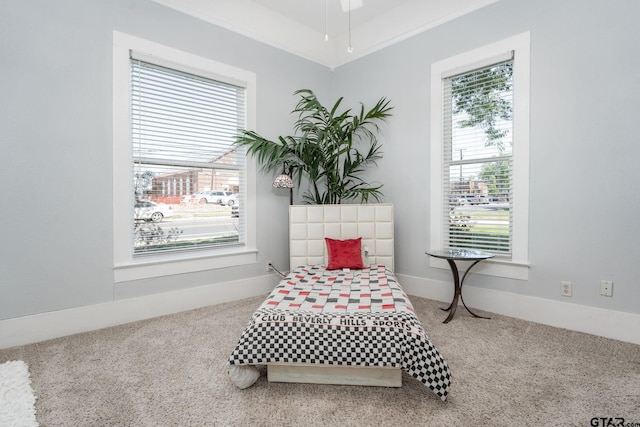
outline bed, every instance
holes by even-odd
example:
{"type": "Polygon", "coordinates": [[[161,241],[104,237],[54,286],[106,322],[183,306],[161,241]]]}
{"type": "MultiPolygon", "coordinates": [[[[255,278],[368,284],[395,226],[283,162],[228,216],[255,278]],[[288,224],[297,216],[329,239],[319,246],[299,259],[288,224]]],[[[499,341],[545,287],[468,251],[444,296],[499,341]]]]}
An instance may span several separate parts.
{"type": "Polygon", "coordinates": [[[393,273],[393,206],[389,204],[290,206],[290,272],[273,290],[254,313],[228,360],[229,377],[241,389],[253,384],[260,374],[256,366],[266,365],[268,381],[398,387],[402,386],[402,370],[412,376],[445,400],[449,391],[451,376],[447,363],[430,341],[409,300],[393,273]]]}

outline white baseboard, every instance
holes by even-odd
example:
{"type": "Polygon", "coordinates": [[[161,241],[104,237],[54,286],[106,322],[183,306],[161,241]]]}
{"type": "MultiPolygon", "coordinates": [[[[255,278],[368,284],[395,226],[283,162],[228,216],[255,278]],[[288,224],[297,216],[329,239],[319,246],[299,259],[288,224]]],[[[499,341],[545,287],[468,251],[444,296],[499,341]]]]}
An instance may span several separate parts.
{"type": "Polygon", "coordinates": [[[0,349],[19,346],[78,333],[94,330],[165,315],[266,294],[272,290],[276,284],[275,275],[251,278],[232,282],[222,283],[157,294],[50,312],[4,320],[0,321],[0,349]]]}
{"type": "MultiPolygon", "coordinates": [[[[275,276],[262,276],[255,278],[127,299],[9,319],[0,321],[0,349],[24,345],[69,335],[198,308],[268,294],[276,284],[275,276]]],[[[472,307],[507,316],[633,343],[640,344],[640,329],[629,326],[640,324],[640,315],[486,289],[469,286],[464,289],[467,302],[473,301],[472,307]]],[[[399,274],[398,278],[407,294],[445,302],[449,302],[452,296],[451,283],[399,274]]]]}
{"type": "MultiPolygon", "coordinates": [[[[569,303],[470,286],[465,286],[463,291],[465,296],[465,300],[470,307],[520,319],[632,343],[640,345],[640,329],[630,325],[640,325],[640,315],[569,303]]],[[[407,294],[450,303],[453,294],[452,283],[398,274],[398,279],[407,294]]]]}

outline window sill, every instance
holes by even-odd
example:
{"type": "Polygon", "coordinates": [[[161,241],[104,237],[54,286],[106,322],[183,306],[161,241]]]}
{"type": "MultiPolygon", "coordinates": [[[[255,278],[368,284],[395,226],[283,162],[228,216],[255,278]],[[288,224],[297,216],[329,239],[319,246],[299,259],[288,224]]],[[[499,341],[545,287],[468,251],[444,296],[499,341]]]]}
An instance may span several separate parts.
{"type": "MultiPolygon", "coordinates": [[[[522,280],[528,280],[530,265],[527,263],[491,259],[478,263],[473,269],[471,273],[522,280]]],[[[430,257],[430,267],[439,268],[450,270],[449,265],[446,260],[430,257]]],[[[461,276],[471,263],[466,261],[456,261],[461,276]]]]}
{"type": "Polygon", "coordinates": [[[253,264],[257,262],[257,250],[253,250],[233,248],[225,251],[218,249],[215,254],[208,253],[197,256],[193,253],[177,255],[173,254],[142,256],[114,266],[114,278],[116,283],[158,277],[189,273],[243,265],[253,264]]]}

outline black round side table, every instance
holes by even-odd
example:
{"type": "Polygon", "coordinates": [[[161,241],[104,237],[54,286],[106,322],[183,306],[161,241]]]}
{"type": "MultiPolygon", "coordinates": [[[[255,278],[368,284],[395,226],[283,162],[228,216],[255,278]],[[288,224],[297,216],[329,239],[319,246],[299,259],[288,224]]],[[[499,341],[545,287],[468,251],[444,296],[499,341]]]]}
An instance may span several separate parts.
{"type": "Polygon", "coordinates": [[[471,249],[446,249],[427,251],[426,254],[436,258],[445,259],[449,265],[453,276],[454,294],[451,304],[442,311],[449,311],[449,314],[443,323],[447,323],[451,321],[455,314],[458,303],[458,299],[462,300],[464,306],[474,317],[488,319],[488,317],[480,316],[469,309],[466,305],[462,296],[461,289],[467,275],[472,268],[481,261],[494,257],[495,255],[491,253],[483,251],[471,249]],[[455,261],[474,261],[466,270],[461,281],[459,275],[458,268],[455,261]]]}

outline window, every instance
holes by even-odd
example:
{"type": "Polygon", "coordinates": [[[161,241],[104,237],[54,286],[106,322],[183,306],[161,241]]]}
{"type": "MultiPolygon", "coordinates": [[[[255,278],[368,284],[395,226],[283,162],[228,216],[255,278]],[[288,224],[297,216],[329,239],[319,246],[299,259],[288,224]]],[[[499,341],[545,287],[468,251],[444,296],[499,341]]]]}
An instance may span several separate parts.
{"type": "Polygon", "coordinates": [[[116,281],[121,281],[216,268],[255,262],[254,162],[233,144],[238,129],[253,127],[255,87],[255,76],[245,71],[114,31],[114,246],[116,281]]]}
{"type": "MultiPolygon", "coordinates": [[[[476,270],[488,274],[524,279],[528,278],[528,218],[529,106],[529,33],[521,35],[433,64],[431,88],[432,92],[431,201],[430,244],[432,248],[449,248],[464,247],[485,250],[495,253],[497,257],[476,270]]],[[[432,265],[439,266],[440,261],[433,260],[432,265]]]]}
{"type": "Polygon", "coordinates": [[[231,206],[244,198],[244,152],[233,145],[237,129],[245,128],[245,88],[154,64],[133,57],[131,61],[131,122],[133,163],[132,192],[137,203],[144,200],[163,203],[174,209],[165,227],[161,211],[153,225],[135,215],[133,249],[134,255],[234,244],[244,244],[244,214],[237,219],[231,216],[231,206]]]}
{"type": "Polygon", "coordinates": [[[490,251],[509,260],[511,256],[512,202],[511,193],[511,176],[513,136],[513,60],[509,52],[509,59],[449,77],[443,78],[443,208],[443,226],[444,246],[448,248],[464,247],[490,251]]]}

